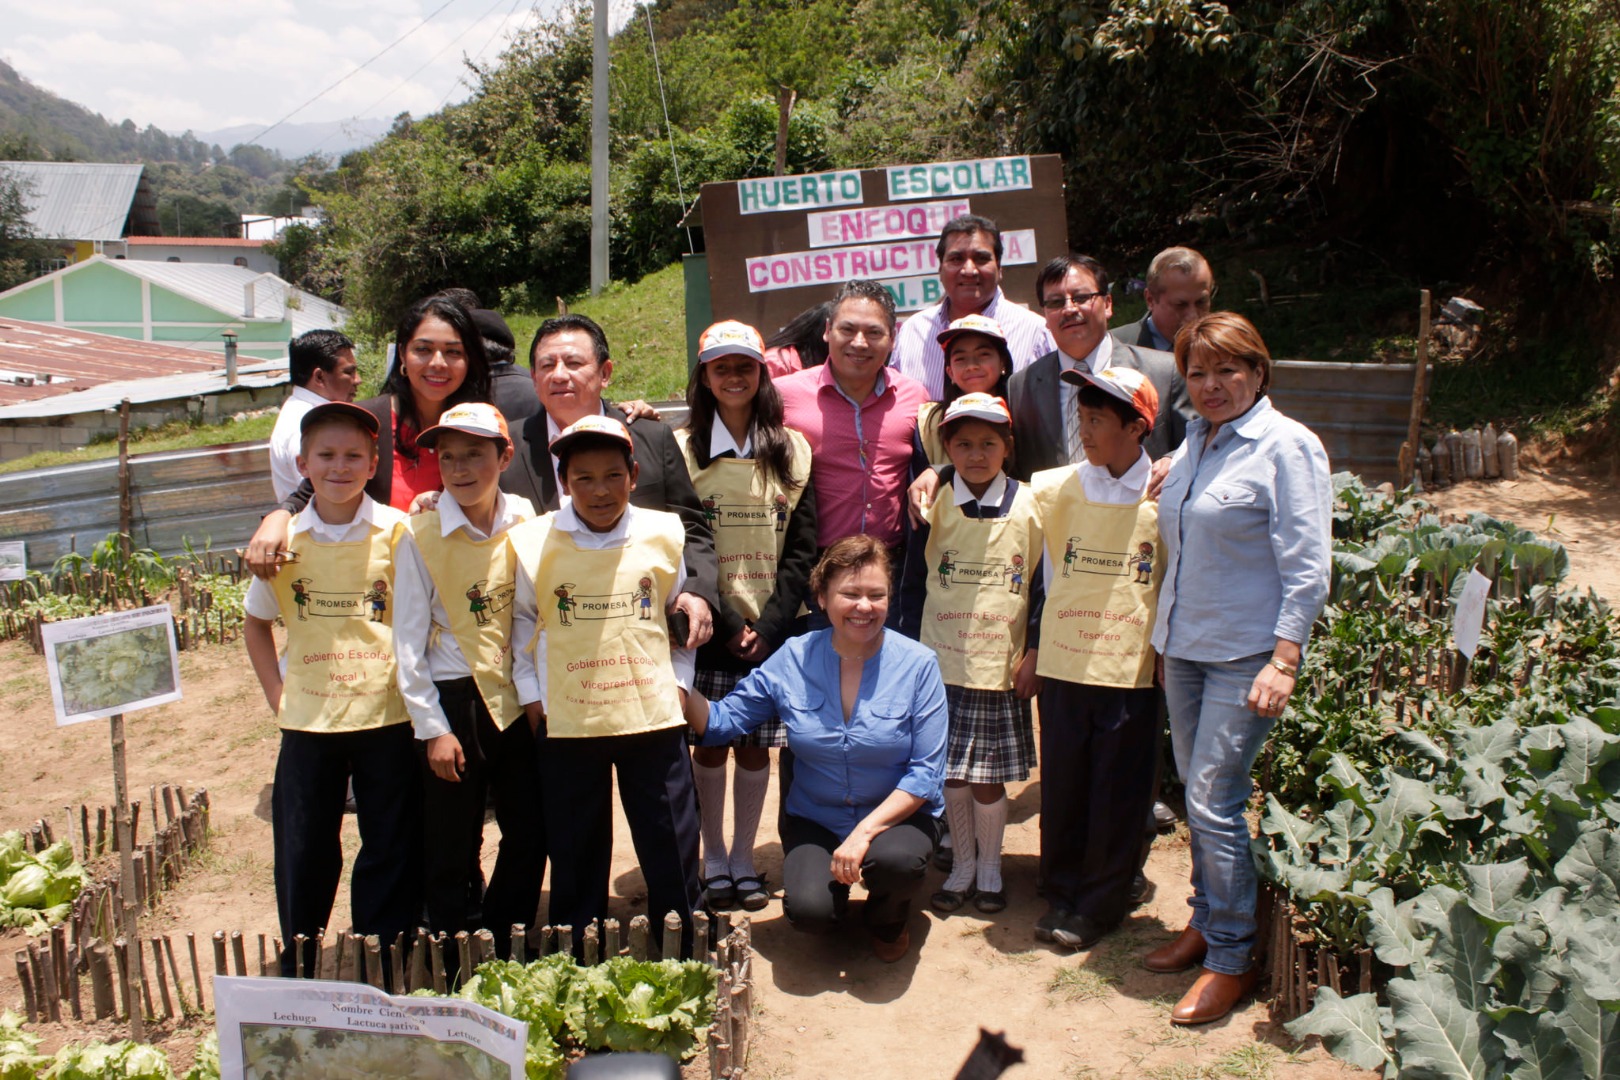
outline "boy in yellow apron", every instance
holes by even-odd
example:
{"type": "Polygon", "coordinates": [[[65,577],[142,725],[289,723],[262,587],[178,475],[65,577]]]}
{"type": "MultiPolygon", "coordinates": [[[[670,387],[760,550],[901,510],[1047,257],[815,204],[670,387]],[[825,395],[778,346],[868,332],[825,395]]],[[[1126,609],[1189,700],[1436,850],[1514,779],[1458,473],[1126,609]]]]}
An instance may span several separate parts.
{"type": "Polygon", "coordinates": [[[1157,505],[1146,497],[1151,465],[1141,445],[1158,415],[1158,394],[1141,371],[1115,366],[1098,374],[1065,370],[1060,377],[1079,384],[1080,439],[1087,461],[1036,473],[1031,481],[1046,537],[1044,602],[1032,615],[1028,648],[1040,677],[1041,867],[1049,909],[1035,924],[1035,937],[1085,949],[1119,924],[1126,913],[1141,848],[1140,823],[1148,817],[1157,765],[1154,654],[1150,642],[1160,583],[1156,567],[1157,505]]]}
{"type": "Polygon", "coordinates": [[[901,630],[935,651],[945,685],[949,718],[944,799],[954,847],[951,873],[930,901],[936,911],[955,912],[971,899],[979,912],[996,913],[1007,907],[1000,862],[1008,809],[1004,784],[1027,779],[1036,757],[1030,702],[1036,683],[1033,658],[1024,653],[1031,594],[1022,588],[1022,566],[1042,551],[1042,532],[1030,486],[1007,476],[1003,468],[1013,448],[1010,414],[1002,397],[970,392],[952,400],[938,429],[951,466],[941,472],[941,483],[948,486],[932,504],[925,524],[913,533],[902,590],[901,630]]]}
{"type": "Polygon", "coordinates": [[[667,617],[642,618],[642,592],[649,589],[655,611],[668,615],[685,582],[685,531],[678,515],[630,506],[637,470],[631,437],[621,421],[592,414],[565,428],[551,444],[566,502],[559,510],[513,528],[507,535],[515,555],[514,678],[519,698],[536,730],[551,871],[550,923],[572,925],[577,954],[588,922],[607,917],[612,848],[612,792],[614,775],[647,889],[649,917],[655,926],[672,910],[683,920],[683,954],[691,949],[691,917],[698,898],[698,815],[681,709],[681,691],[692,684],[693,651],[673,648],[667,617]]]}
{"type": "Polygon", "coordinates": [[[393,545],[404,514],[373,502],[363,490],[377,466],[378,420],[366,410],[340,401],[311,408],[302,421],[298,471],[311,481],[315,496],[290,522],[285,568],[273,579],[254,578],[245,599],[247,653],[282,731],[272,798],[275,888],[284,948],[279,959],[283,977],[296,974],[295,939],[301,933],[308,939],[301,968],[312,976],[316,933],[327,928],[343,864],[340,833],[346,795],[351,777],[362,839],[351,878],[353,930],[378,935],[388,944],[413,927],[420,911],[421,789],[411,730],[398,693],[390,604],[375,618],[369,596],[394,580],[393,545]],[[279,660],[271,628],[278,615],[288,631],[285,655],[279,660]]]}
{"type": "MultiPolygon", "coordinates": [[[[487,927],[493,932],[498,956],[508,957],[513,923],[532,924],[538,904],[546,858],[536,744],[512,679],[511,643],[514,557],[506,530],[535,516],[528,500],[499,491],[500,475],[512,460],[513,446],[505,419],[493,405],[475,401],[450,408],[418,436],[418,445],[436,450],[444,490],[435,510],[409,517],[397,545],[394,632],[399,661],[398,684],[423,757],[424,821],[423,882],[429,929],[450,934],[487,927]],[[469,870],[481,845],[487,795],[492,791],[501,836],[499,850],[478,918],[469,895],[469,870]]],[[[454,982],[457,957],[447,954],[447,973],[454,982]]]]}

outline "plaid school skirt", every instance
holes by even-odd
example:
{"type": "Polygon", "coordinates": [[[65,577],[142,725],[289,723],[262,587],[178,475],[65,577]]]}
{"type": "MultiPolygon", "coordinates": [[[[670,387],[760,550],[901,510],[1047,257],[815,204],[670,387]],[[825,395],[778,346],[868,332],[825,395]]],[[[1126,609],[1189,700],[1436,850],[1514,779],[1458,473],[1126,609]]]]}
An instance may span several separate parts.
{"type": "MultiPolygon", "coordinates": [[[[695,673],[694,686],[703,696],[712,702],[725,697],[748,672],[719,671],[700,668],[695,673]]],[[[733,747],[748,747],[781,748],[787,746],[787,733],[785,725],[780,716],[774,715],[752,733],[732,740],[726,745],[733,747]]],[[[699,739],[689,731],[688,742],[696,746],[699,739]]]]}
{"type": "Polygon", "coordinates": [[[1027,780],[1037,758],[1030,699],[1019,699],[1011,689],[1003,691],[978,689],[946,684],[949,725],[946,752],[946,778],[986,784],[1014,782],[1027,780]]]}

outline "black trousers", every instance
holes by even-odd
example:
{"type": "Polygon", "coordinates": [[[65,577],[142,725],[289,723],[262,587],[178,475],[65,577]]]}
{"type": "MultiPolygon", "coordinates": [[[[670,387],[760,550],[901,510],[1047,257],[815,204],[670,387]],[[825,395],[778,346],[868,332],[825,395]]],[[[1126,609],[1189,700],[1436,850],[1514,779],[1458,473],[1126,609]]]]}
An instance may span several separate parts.
{"type": "MultiPolygon", "coordinates": [[[[922,888],[924,875],[937,838],[938,821],[925,809],[874,837],[862,865],[862,882],[869,894],[862,918],[880,940],[894,941],[904,929],[913,901],[922,888]]],[[[796,928],[816,930],[844,918],[851,887],[836,882],[831,871],[831,856],[845,839],[819,824],[801,817],[784,815],[782,827],[785,853],[783,875],[786,913],[796,928]]]]}
{"type": "Polygon", "coordinates": [[[429,929],[450,934],[479,928],[470,925],[469,867],[481,846],[487,797],[492,791],[501,838],[494,868],[484,895],[480,923],[493,932],[498,956],[508,958],[512,923],[535,924],[546,858],[540,774],[533,733],[522,715],[503,731],[496,726],[472,677],[436,683],[442,708],[467,759],[459,782],[444,781],[427,766],[425,744],[419,743],[424,790],[423,873],[429,929]]]}
{"type": "Polygon", "coordinates": [[[1143,824],[1150,810],[1158,759],[1156,755],[1157,692],[1154,688],[1124,689],[1085,685],[1047,678],[1039,695],[1041,792],[1040,859],[1046,899],[1107,927],[1118,923],[1128,911],[1130,888],[1141,850],[1143,824]]]}
{"type": "Polygon", "coordinates": [[[413,929],[421,904],[421,867],[422,793],[411,724],[401,723],[363,731],[316,733],[283,729],[272,794],[274,877],[282,939],[281,972],[285,978],[295,974],[294,950],[296,934],[306,934],[305,971],[312,974],[317,931],[332,928],[329,922],[343,864],[341,828],[349,780],[353,780],[360,840],[351,880],[351,914],[355,933],[379,935],[390,946],[398,933],[413,929]]]}
{"type": "Polygon", "coordinates": [[[584,926],[607,915],[613,841],[611,794],[615,772],[619,795],[647,889],[648,915],[654,940],[661,940],[663,918],[672,910],[682,918],[682,953],[689,956],[692,944],[692,916],[700,898],[698,810],[684,725],[638,734],[580,738],[541,737],[537,743],[551,870],[549,923],[573,927],[575,954],[582,955],[584,926]]]}

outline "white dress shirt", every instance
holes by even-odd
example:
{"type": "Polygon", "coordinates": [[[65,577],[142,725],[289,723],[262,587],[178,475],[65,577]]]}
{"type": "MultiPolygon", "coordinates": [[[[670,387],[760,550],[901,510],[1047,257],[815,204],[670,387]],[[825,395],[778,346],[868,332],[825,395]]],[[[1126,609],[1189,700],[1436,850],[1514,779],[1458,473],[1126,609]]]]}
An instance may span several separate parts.
{"type": "MultiPolygon", "coordinates": [[[[1078,465],[1086,461],[1079,449],[1079,421],[1077,405],[1078,385],[1060,378],[1060,408],[1064,423],[1066,456],[1070,457],[1069,464],[1078,465]]],[[[1091,374],[1099,374],[1111,367],[1112,351],[1112,337],[1105,333],[1097,346],[1084,359],[1077,359],[1058,349],[1060,371],[1083,370],[1091,374]]]]}
{"type": "MultiPolygon", "coordinates": [[[[538,603],[532,580],[521,563],[516,566],[513,638],[513,679],[522,705],[539,701],[549,712],[547,679],[543,673],[547,670],[547,632],[538,628],[538,603]]],[[[634,515],[647,512],[629,504],[620,519],[608,532],[597,532],[580,520],[569,503],[554,513],[552,528],[569,533],[581,549],[598,550],[627,546],[630,523],[634,515]]],[[[695,671],[695,649],[673,647],[671,653],[676,682],[683,689],[690,689],[695,671]]],[[[684,589],[687,573],[683,560],[678,566],[675,584],[666,600],[666,612],[674,609],[676,600],[684,589]]]]}
{"type": "Polygon", "coordinates": [[[269,450],[272,482],[277,502],[284,501],[304,480],[298,470],[296,460],[301,448],[301,425],[303,417],[315,406],[326,403],[327,399],[304,387],[295,386],[291,394],[282,404],[269,441],[269,450]]]}
{"type": "MultiPolygon", "coordinates": [[[[450,627],[449,614],[410,532],[402,533],[395,551],[395,613],[393,621],[398,685],[418,739],[429,740],[452,730],[443,711],[436,683],[472,676],[472,670],[450,627]]],[[[535,516],[529,500],[502,492],[498,496],[491,532],[485,533],[470,522],[460,504],[449,493],[441,496],[438,506],[441,536],[446,537],[461,529],[474,541],[483,541],[535,516]]]]}

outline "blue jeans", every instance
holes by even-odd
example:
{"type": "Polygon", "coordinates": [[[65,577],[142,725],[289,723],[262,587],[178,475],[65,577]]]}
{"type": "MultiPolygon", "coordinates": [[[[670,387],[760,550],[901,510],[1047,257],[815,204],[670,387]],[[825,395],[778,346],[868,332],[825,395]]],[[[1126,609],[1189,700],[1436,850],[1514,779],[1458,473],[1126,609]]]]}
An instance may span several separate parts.
{"type": "Polygon", "coordinates": [[[1204,966],[1211,971],[1237,975],[1250,969],[1256,933],[1257,880],[1250,851],[1250,830],[1244,815],[1252,790],[1251,770],[1274,722],[1256,715],[1246,704],[1252,681],[1269,660],[1269,652],[1227,662],[1188,661],[1166,656],[1164,660],[1164,679],[1176,767],[1186,786],[1185,800],[1191,843],[1193,889],[1191,926],[1202,933],[1208,945],[1204,966]]]}

